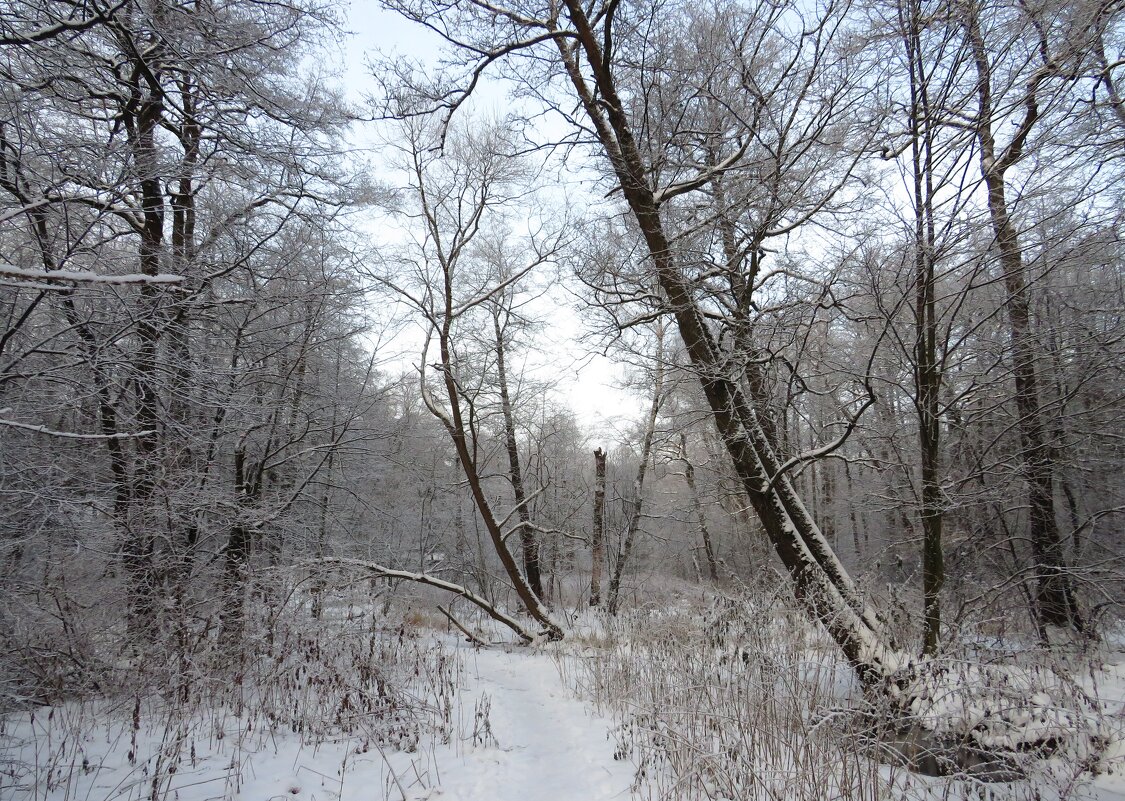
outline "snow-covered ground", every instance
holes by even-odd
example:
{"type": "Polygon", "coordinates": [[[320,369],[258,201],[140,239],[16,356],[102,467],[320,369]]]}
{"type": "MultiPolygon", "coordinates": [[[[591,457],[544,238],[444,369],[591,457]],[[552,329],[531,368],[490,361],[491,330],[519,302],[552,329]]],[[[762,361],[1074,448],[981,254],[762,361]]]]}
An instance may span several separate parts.
{"type": "Polygon", "coordinates": [[[453,705],[453,728],[447,739],[439,732],[402,751],[389,748],[362,734],[324,741],[292,732],[245,730],[249,724],[233,725],[229,717],[179,728],[188,735],[170,748],[179,727],[141,722],[136,737],[130,710],[71,705],[8,716],[0,732],[0,799],[53,801],[164,798],[188,801],[235,798],[257,801],[350,801],[444,799],[451,801],[606,801],[629,798],[634,770],[629,761],[615,761],[609,721],[595,715],[562,684],[554,662],[546,654],[525,649],[476,651],[460,643],[454,651],[462,659],[461,688],[453,705]],[[200,738],[198,733],[223,729],[224,736],[200,738]]]}
{"type": "Polygon", "coordinates": [[[353,754],[343,774],[339,772],[344,756],[339,749],[321,749],[319,753],[300,753],[291,748],[262,752],[253,758],[253,777],[243,785],[239,798],[255,801],[288,798],[298,801],[349,801],[441,799],[445,801],[607,801],[630,798],[633,764],[612,759],[614,747],[607,736],[611,723],[599,717],[561,685],[557,669],[548,656],[525,649],[466,651],[458,738],[435,747],[422,746],[419,753],[379,753],[353,754]]]}
{"type": "MultiPolygon", "coordinates": [[[[985,785],[928,778],[870,760],[862,750],[835,743],[817,716],[845,696],[848,682],[827,657],[811,664],[806,646],[790,636],[774,641],[764,625],[744,632],[724,628],[723,635],[761,639],[722,646],[738,657],[732,660],[710,645],[698,614],[665,613],[639,618],[643,625],[611,634],[602,618],[585,619],[571,640],[544,648],[476,649],[452,635],[423,630],[415,637],[384,633],[386,649],[373,663],[395,668],[402,705],[359,714],[355,686],[334,685],[320,718],[277,717],[276,710],[295,709],[292,695],[309,687],[310,698],[326,695],[324,683],[299,672],[286,695],[255,712],[203,705],[186,716],[163,701],[86,701],[0,717],[0,801],[107,801],[117,799],[296,801],[610,801],[614,799],[722,799],[745,801],[748,786],[770,790],[753,797],[822,798],[885,798],[946,799],[971,791],[989,799],[1066,798],[1087,801],[1125,801],[1119,738],[1103,757],[1099,777],[1064,764],[1042,775],[1050,784],[985,785]],[[333,734],[343,707],[356,713],[347,735],[333,734]],[[801,702],[791,709],[783,700],[796,692],[801,702]],[[792,654],[776,648],[777,642],[791,643],[792,654]],[[637,784],[638,765],[648,776],[637,784]]],[[[1082,689],[1101,699],[1114,732],[1125,724],[1125,653],[1114,643],[1082,689]]]]}
{"type": "Polygon", "coordinates": [[[490,721],[494,743],[461,749],[459,753],[440,759],[440,778],[428,794],[422,793],[418,798],[439,798],[451,801],[606,801],[630,798],[634,767],[629,761],[614,761],[614,745],[608,736],[611,722],[597,716],[562,685],[555,665],[545,654],[523,651],[484,650],[468,656],[468,694],[491,702],[490,721]]]}

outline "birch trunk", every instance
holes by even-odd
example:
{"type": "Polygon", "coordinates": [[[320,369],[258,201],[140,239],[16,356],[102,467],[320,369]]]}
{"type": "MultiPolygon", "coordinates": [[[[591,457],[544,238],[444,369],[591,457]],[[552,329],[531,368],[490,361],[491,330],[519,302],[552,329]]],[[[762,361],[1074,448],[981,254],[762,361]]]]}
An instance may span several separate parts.
{"type": "Polygon", "coordinates": [[[606,453],[599,448],[594,451],[595,469],[595,489],[593,513],[593,528],[591,554],[592,558],[590,593],[589,606],[598,606],[601,602],[601,583],[602,571],[605,558],[605,537],[604,514],[606,474],[606,453]]]}

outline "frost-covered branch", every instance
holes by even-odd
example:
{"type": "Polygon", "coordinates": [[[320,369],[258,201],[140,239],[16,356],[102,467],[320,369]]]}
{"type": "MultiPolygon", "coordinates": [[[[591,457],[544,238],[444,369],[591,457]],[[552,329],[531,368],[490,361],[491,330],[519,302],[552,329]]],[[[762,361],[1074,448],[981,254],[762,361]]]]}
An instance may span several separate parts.
{"type": "Polygon", "coordinates": [[[0,36],[0,46],[25,45],[43,42],[60,36],[67,33],[78,34],[107,22],[120,10],[129,4],[132,0],[120,0],[116,4],[104,10],[95,12],[92,16],[86,18],[68,19],[63,19],[53,24],[31,31],[21,32],[13,29],[11,34],[0,36]]]}
{"type": "MultiPolygon", "coordinates": [[[[531,501],[543,494],[550,486],[550,484],[546,484],[525,498],[524,502],[515,506],[501,519],[498,522],[500,526],[506,526],[509,520],[519,511],[521,507],[525,507],[529,505],[531,501]]],[[[518,525],[515,530],[518,530],[518,525]]]]}
{"type": "Polygon", "coordinates": [[[42,425],[27,424],[0,418],[0,426],[15,428],[58,438],[97,441],[140,438],[156,434],[156,430],[149,430],[134,432],[124,432],[109,434],[86,434],[54,430],[42,425]]]}
{"type": "Polygon", "coordinates": [[[673,183],[653,193],[653,203],[659,205],[675,197],[695,190],[703,186],[733,167],[745,155],[750,141],[746,141],[734,154],[715,165],[702,170],[695,176],[689,180],[673,183]]]}
{"type": "Polygon", "coordinates": [[[150,275],[139,273],[116,275],[107,275],[86,271],[43,270],[22,268],[7,264],[0,264],[0,280],[7,278],[20,279],[20,286],[49,290],[63,290],[69,287],[53,286],[50,282],[63,282],[78,284],[122,285],[131,284],[164,284],[173,285],[180,284],[185,280],[182,276],[167,274],[150,275]],[[29,282],[48,282],[44,284],[29,282]]]}
{"type": "Polygon", "coordinates": [[[537,638],[516,620],[498,609],[495,605],[463,586],[426,574],[391,569],[373,562],[340,557],[325,557],[305,564],[312,565],[340,565],[365,570],[378,576],[392,580],[407,580],[444,590],[467,600],[480,608],[493,619],[511,629],[525,642],[532,642],[537,638]]]}
{"type": "Polygon", "coordinates": [[[589,538],[585,536],[576,534],[563,529],[542,527],[530,522],[523,524],[518,524],[506,531],[503,535],[503,539],[506,541],[513,535],[519,532],[521,527],[525,527],[538,534],[549,535],[558,535],[570,540],[587,545],[589,544],[589,538]]]}

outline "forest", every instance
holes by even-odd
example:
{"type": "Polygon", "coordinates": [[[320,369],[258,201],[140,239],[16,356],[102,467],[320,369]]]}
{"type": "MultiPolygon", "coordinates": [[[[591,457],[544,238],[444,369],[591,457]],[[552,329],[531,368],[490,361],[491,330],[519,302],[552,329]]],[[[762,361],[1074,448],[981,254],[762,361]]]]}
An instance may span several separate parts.
{"type": "Polygon", "coordinates": [[[1104,0],[0,0],[0,794],[0,799],[541,799],[1121,799],[1125,785],[1125,2],[1104,0]],[[596,359],[616,365],[621,391],[574,402],[575,381],[596,359]]]}

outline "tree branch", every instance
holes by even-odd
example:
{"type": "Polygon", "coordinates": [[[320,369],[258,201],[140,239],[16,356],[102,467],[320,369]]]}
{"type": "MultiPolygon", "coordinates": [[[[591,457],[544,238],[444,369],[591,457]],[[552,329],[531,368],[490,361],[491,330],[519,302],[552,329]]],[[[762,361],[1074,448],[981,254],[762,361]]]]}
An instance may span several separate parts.
{"type": "Polygon", "coordinates": [[[320,559],[302,563],[308,566],[325,565],[339,565],[360,569],[390,580],[406,580],[437,588],[451,593],[467,600],[480,608],[493,619],[511,629],[524,641],[529,643],[535,641],[538,636],[531,633],[515,619],[500,611],[497,607],[465,587],[430,575],[392,569],[376,563],[341,557],[325,557],[320,559]]]}

